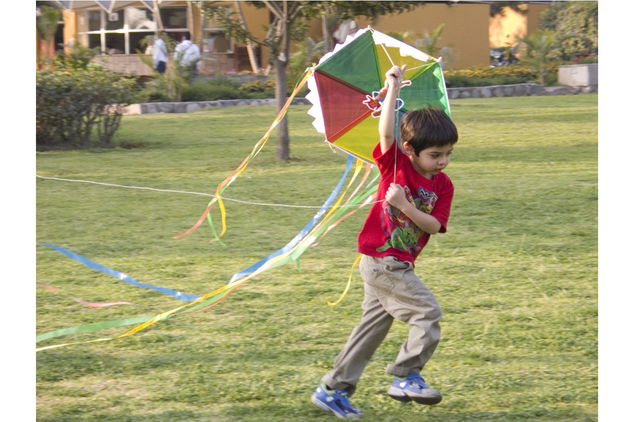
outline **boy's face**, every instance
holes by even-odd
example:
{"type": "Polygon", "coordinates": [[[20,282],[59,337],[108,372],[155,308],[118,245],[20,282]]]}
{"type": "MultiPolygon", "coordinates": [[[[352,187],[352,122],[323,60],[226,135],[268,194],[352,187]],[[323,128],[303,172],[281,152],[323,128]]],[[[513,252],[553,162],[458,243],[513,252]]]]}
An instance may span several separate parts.
{"type": "Polygon", "coordinates": [[[414,168],[421,174],[428,179],[432,179],[434,175],[445,168],[449,164],[451,155],[453,150],[454,144],[450,144],[445,146],[437,146],[426,148],[416,155],[413,149],[406,141],[403,146],[405,150],[408,154],[414,168]]]}

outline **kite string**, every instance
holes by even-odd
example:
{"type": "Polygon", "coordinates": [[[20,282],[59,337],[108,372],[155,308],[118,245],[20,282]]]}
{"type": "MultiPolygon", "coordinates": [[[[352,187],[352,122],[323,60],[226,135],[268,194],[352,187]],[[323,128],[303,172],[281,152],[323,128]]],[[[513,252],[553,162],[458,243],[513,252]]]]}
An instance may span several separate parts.
{"type": "MultiPolygon", "coordinates": [[[[213,194],[200,192],[179,190],[129,185],[125,185],[88,180],[63,178],[57,177],[51,177],[36,175],[36,178],[47,180],[92,184],[110,187],[144,190],[169,193],[177,193],[194,195],[212,197],[216,196],[213,194]]],[[[243,200],[229,197],[223,197],[223,200],[246,205],[263,206],[287,208],[308,209],[319,209],[323,206],[315,205],[309,205],[291,204],[243,200]]]]}
{"type": "MultiPolygon", "coordinates": [[[[397,155],[397,151],[398,145],[397,147],[398,140],[394,138],[394,142],[396,143],[396,148],[394,158],[394,168],[393,172],[394,174],[394,178],[393,183],[397,182],[396,181],[396,169],[397,155]]],[[[384,44],[380,43],[379,45],[381,46],[385,54],[390,62],[392,66],[396,66],[396,65],[388,51],[384,44]]]]}

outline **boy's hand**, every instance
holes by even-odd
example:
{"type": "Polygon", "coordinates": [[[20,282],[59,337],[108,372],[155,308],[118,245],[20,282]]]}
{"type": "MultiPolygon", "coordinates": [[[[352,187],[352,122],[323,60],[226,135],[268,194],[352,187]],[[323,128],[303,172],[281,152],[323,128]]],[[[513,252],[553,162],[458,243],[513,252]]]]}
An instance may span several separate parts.
{"type": "Polygon", "coordinates": [[[416,208],[415,205],[408,200],[403,187],[395,183],[391,183],[386,193],[385,198],[388,203],[402,212],[417,226],[425,232],[432,235],[438,233],[441,229],[442,225],[435,217],[424,212],[416,208]]]}
{"type": "Polygon", "coordinates": [[[391,183],[386,193],[385,198],[388,203],[398,209],[403,210],[406,206],[410,205],[405,193],[404,188],[400,185],[395,183],[391,183]]]}
{"type": "Polygon", "coordinates": [[[404,73],[406,69],[407,65],[406,64],[401,67],[397,66],[393,66],[390,70],[386,72],[385,77],[385,83],[386,87],[397,88],[399,89],[402,82],[404,73]]]}

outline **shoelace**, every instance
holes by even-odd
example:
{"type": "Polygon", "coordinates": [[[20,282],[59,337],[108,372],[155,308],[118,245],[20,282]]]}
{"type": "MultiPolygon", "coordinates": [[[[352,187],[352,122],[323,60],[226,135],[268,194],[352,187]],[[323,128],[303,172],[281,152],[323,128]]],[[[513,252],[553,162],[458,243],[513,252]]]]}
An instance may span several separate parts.
{"type": "Polygon", "coordinates": [[[426,384],[424,379],[420,376],[416,376],[414,377],[408,378],[409,381],[418,385],[421,389],[428,388],[430,387],[426,384]]]}
{"type": "Polygon", "coordinates": [[[350,411],[356,413],[358,412],[358,410],[354,408],[348,400],[347,397],[348,397],[348,393],[347,392],[343,390],[336,391],[340,397],[337,401],[344,410],[350,411]]]}

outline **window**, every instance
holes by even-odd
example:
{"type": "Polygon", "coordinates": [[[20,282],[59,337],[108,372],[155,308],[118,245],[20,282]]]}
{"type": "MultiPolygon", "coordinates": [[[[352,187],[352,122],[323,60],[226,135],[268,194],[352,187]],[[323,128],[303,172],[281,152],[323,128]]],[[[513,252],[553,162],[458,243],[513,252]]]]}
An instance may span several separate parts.
{"type": "Polygon", "coordinates": [[[203,52],[208,54],[221,53],[231,53],[233,50],[233,48],[230,37],[229,39],[224,32],[208,30],[205,29],[203,37],[203,52]]]}
{"type": "MultiPolygon", "coordinates": [[[[91,48],[98,48],[102,53],[115,54],[135,54],[137,50],[144,51],[146,46],[144,41],[146,37],[153,36],[157,27],[153,12],[145,7],[128,6],[107,14],[104,10],[90,10],[78,16],[78,30],[81,42],[91,48]]],[[[176,34],[188,31],[186,7],[165,7],[160,9],[160,15],[165,31],[174,38],[178,38],[176,34]]]]}
{"type": "MultiPolygon", "coordinates": [[[[118,10],[120,11],[115,11],[109,14],[106,14],[106,28],[105,26],[106,31],[112,31],[116,30],[123,29],[124,25],[124,19],[123,10],[118,10]]],[[[136,8],[131,8],[134,9],[136,8]]]]}
{"type": "MultiPolygon", "coordinates": [[[[204,25],[203,32],[203,53],[210,55],[218,53],[232,53],[234,49],[233,41],[225,33],[213,19],[207,18],[204,25]]],[[[232,6],[227,6],[227,8],[232,9],[232,6]]]]}
{"type": "Polygon", "coordinates": [[[160,14],[163,26],[166,31],[170,29],[177,29],[181,31],[187,31],[187,13],[185,7],[167,7],[165,8],[160,8],[160,14]]]}

